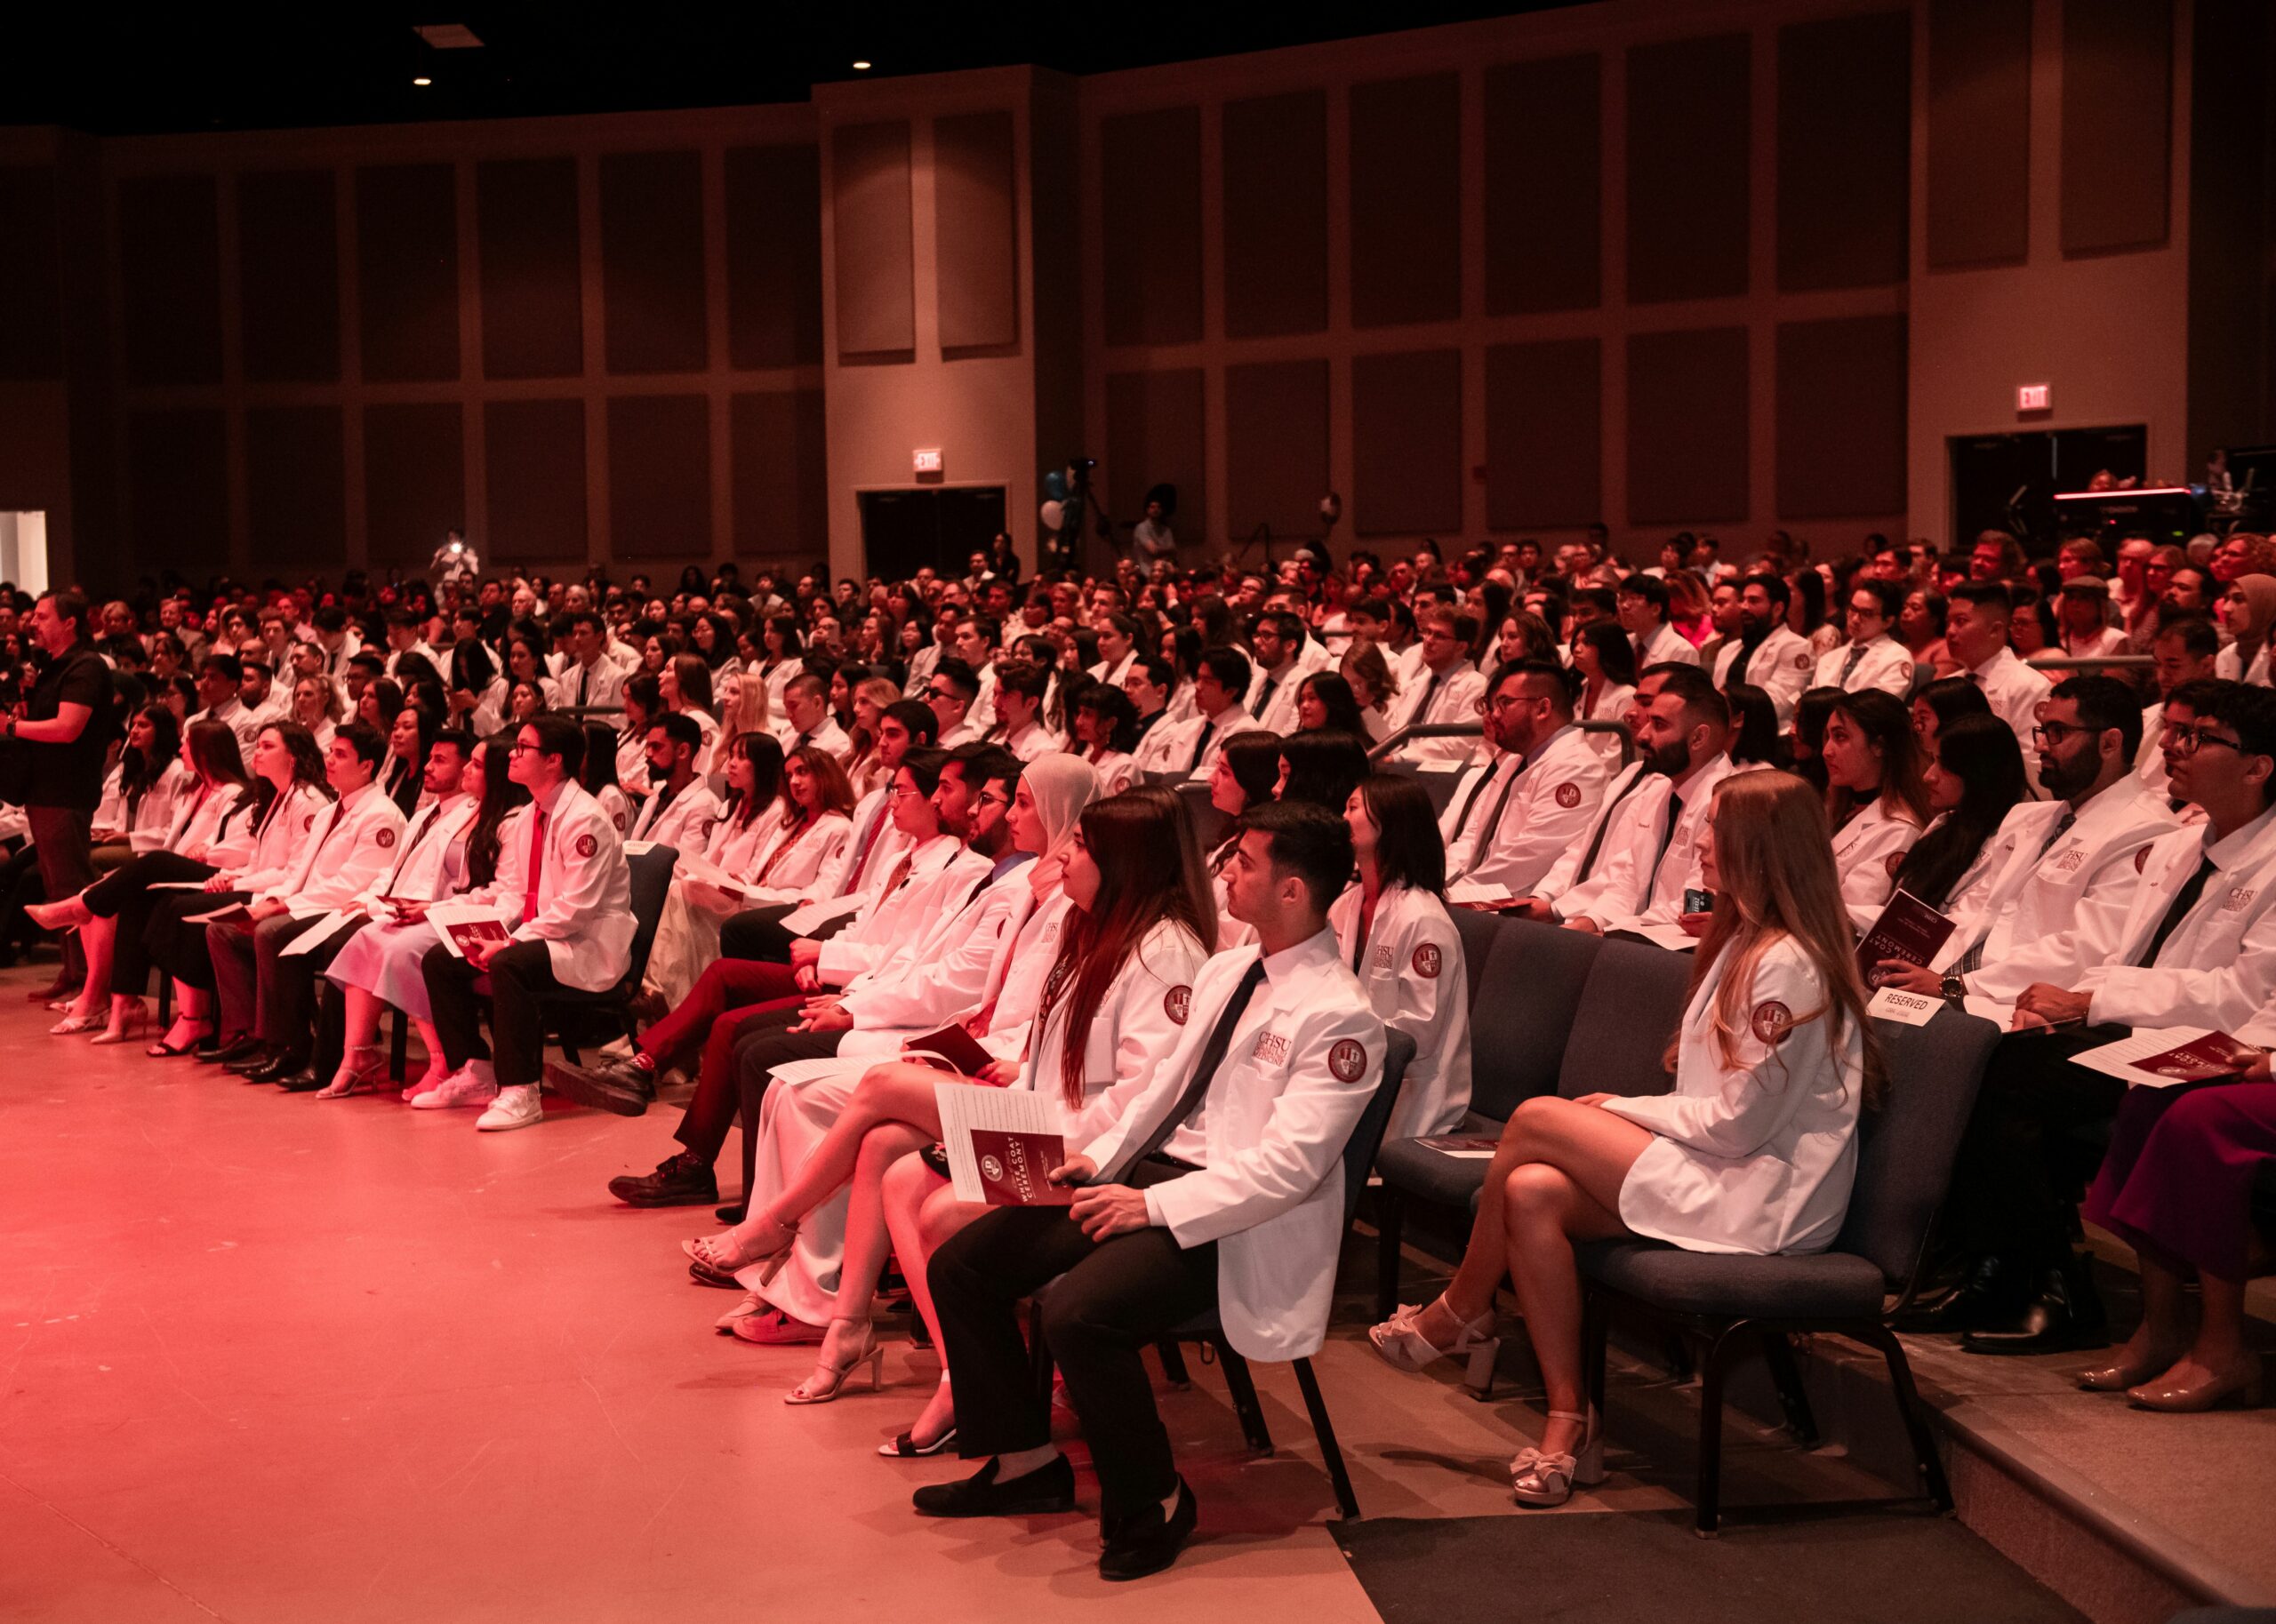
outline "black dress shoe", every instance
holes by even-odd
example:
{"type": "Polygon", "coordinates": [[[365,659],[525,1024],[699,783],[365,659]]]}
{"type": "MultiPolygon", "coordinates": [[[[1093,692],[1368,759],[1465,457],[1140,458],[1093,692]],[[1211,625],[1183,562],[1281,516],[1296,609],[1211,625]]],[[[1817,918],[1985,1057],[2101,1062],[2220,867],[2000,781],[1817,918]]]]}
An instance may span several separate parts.
{"type": "Polygon", "coordinates": [[[1127,1520],[1107,1539],[1097,1565],[1102,1579],[1112,1581],[1128,1580],[1146,1576],[1169,1567],[1196,1529],[1198,1504],[1190,1486],[1179,1477],[1174,1510],[1166,1517],[1158,1504],[1127,1520]]]}
{"type": "Polygon", "coordinates": [[[2031,1355],[2108,1347],[2107,1317],[2093,1282],[2088,1260],[2073,1254],[2064,1264],[2047,1272],[2040,1291],[2016,1320],[2008,1325],[1969,1332],[1960,1339],[1963,1349],[1975,1354],[2031,1355]]]}
{"type": "MultiPolygon", "coordinates": [[[[609,1181],[608,1191],[620,1201],[637,1207],[657,1207],[710,1204],[718,1200],[714,1170],[694,1153],[683,1151],[668,1158],[648,1175],[622,1175],[609,1181]]],[[[549,1084],[557,1068],[547,1067],[549,1084]]]]}
{"type": "Polygon", "coordinates": [[[264,1044],[253,1042],[235,1054],[225,1052],[220,1062],[225,1071],[242,1076],[259,1069],[275,1058],[275,1052],[264,1044]]]}
{"type": "MultiPolygon", "coordinates": [[[[544,1085],[549,1091],[576,1102],[623,1116],[637,1116],[644,1114],[655,1092],[653,1074],[628,1059],[591,1067],[549,1061],[544,1068],[544,1085]]],[[[716,1191],[701,1198],[706,1201],[716,1199],[716,1191]]],[[[634,1204],[680,1204],[677,1203],[634,1204]]]]}
{"type": "Polygon", "coordinates": [[[274,1080],[281,1090],[293,1092],[312,1092],[324,1087],[327,1079],[317,1072],[312,1066],[304,1063],[289,1075],[274,1080]]]}
{"type": "Polygon", "coordinates": [[[1999,1326],[2012,1322],[2024,1309],[2027,1287],[2025,1276],[1994,1254],[1979,1260],[1953,1291],[1932,1305],[1910,1308],[1895,1321],[1895,1329],[1903,1332],[1919,1334],[1945,1334],[1999,1326]]]}
{"type": "Polygon", "coordinates": [[[194,1052],[195,1058],[202,1062],[228,1065],[264,1051],[265,1047],[257,1039],[239,1033],[224,1041],[217,1036],[201,1042],[194,1052]]]}
{"type": "Polygon", "coordinates": [[[1060,1455],[1048,1463],[1018,1477],[998,1482],[999,1461],[992,1458],[972,1477],[951,1483],[930,1485],[916,1490],[912,1503],[918,1515],[941,1517],[1033,1516],[1072,1511],[1075,1508],[1074,1474],[1070,1460],[1060,1455]]]}
{"type": "Polygon", "coordinates": [[[277,1084],[306,1067],[309,1063],[304,1058],[284,1053],[276,1053],[258,1068],[240,1071],[245,1081],[253,1084],[277,1084]]]}

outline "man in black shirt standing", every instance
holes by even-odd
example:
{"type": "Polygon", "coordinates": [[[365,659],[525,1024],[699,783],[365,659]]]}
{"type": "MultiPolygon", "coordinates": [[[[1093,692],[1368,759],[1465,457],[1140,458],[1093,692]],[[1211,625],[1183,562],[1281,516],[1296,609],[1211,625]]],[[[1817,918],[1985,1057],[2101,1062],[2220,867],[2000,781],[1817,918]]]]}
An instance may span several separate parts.
{"type": "MultiPolygon", "coordinates": [[[[27,700],[0,724],[17,755],[28,827],[47,897],[52,901],[73,896],[92,881],[90,836],[92,814],[100,804],[112,692],[111,675],[89,636],[87,600],[75,590],[48,592],[36,601],[28,627],[45,657],[27,700]]],[[[67,940],[61,986],[68,986],[83,971],[76,936],[67,940]]]]}

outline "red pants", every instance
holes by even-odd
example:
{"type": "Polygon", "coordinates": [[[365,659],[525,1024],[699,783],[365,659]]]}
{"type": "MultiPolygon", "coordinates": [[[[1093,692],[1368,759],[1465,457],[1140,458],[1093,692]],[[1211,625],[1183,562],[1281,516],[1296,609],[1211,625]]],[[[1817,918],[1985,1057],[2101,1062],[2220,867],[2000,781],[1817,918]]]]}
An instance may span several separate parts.
{"type": "Polygon", "coordinates": [[[716,1159],[739,1109],[740,1093],[733,1064],[734,1040],[746,1020],[762,1014],[794,1013],[807,996],[798,991],[788,965],[749,960],[718,959],[707,968],[684,1002],[643,1036],[638,1046],[660,1068],[684,1064],[701,1045],[698,1086],[675,1137],[706,1160],[716,1159]]]}

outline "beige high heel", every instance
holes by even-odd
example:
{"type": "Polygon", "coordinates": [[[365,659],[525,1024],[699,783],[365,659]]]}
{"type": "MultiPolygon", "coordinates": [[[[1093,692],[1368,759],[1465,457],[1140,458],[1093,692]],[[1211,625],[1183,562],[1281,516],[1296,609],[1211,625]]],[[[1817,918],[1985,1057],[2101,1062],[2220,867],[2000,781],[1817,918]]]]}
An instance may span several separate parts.
{"type": "Polygon", "coordinates": [[[50,1028],[50,1036],[64,1036],[100,1031],[107,1026],[107,1016],[100,1014],[67,1014],[65,1018],[50,1028]]]}
{"type": "Polygon", "coordinates": [[[91,1046],[119,1044],[138,1039],[146,1035],[150,1015],[148,1006],[138,999],[114,1025],[107,1024],[103,1031],[90,1040],[91,1046]]]}
{"type": "Polygon", "coordinates": [[[783,1403],[796,1406],[829,1403],[838,1396],[850,1375],[865,1362],[870,1366],[872,1392],[881,1390],[883,1348],[878,1341],[873,1323],[865,1317],[858,1322],[848,1317],[833,1317],[829,1323],[829,1329],[840,1324],[860,1324],[862,1330],[862,1345],[851,1356],[834,1365],[825,1358],[817,1364],[814,1372],[797,1388],[784,1395],[783,1403]]]}
{"type": "Polygon", "coordinates": [[[339,1071],[325,1087],[317,1092],[313,1097],[321,1100],[338,1099],[373,1090],[386,1073],[387,1059],[384,1052],[375,1046],[359,1045],[349,1051],[339,1071]],[[357,1056],[372,1057],[360,1066],[355,1062],[357,1056]]]}
{"type": "Polygon", "coordinates": [[[1460,1326],[1452,1343],[1443,1348],[1431,1341],[1421,1329],[1421,1318],[1431,1305],[1401,1305],[1390,1319],[1369,1329],[1370,1342],[1389,1364],[1411,1373],[1419,1372],[1440,1357],[1462,1358],[1466,1364],[1465,1385],[1482,1394],[1490,1388],[1501,1344],[1499,1337],[1491,1335],[1496,1318],[1491,1308],[1476,1319],[1460,1326]]]}
{"type": "Polygon", "coordinates": [[[774,1220],[782,1232],[779,1244],[765,1250],[745,1252],[740,1250],[731,1230],[725,1236],[706,1236],[683,1241],[682,1249],[694,1262],[722,1274],[734,1274],[747,1268],[759,1267],[759,1284],[768,1284],[787,1261],[795,1245],[797,1231],[795,1225],[784,1225],[774,1220]]]}
{"type": "Polygon", "coordinates": [[[1512,1460],[1510,1468],[1513,1497],[1519,1505],[1551,1508],[1567,1502],[1575,1487],[1593,1486],[1605,1481],[1602,1438],[1597,1413],[1592,1407],[1585,1413],[1551,1410],[1549,1418],[1582,1422],[1584,1433],[1579,1449],[1571,1452],[1545,1452],[1533,1446],[1523,1449],[1512,1460]]]}
{"type": "Polygon", "coordinates": [[[2248,1351],[2238,1364],[2225,1370],[2214,1372],[2208,1380],[2194,1384],[2168,1383],[2161,1378],[2142,1383],[2128,1389],[2127,1396],[2135,1407],[2169,1413],[2193,1413],[2212,1410],[2234,1401],[2248,1409],[2260,1406],[2264,1393],[2264,1371],[2260,1355],[2248,1351]]]}

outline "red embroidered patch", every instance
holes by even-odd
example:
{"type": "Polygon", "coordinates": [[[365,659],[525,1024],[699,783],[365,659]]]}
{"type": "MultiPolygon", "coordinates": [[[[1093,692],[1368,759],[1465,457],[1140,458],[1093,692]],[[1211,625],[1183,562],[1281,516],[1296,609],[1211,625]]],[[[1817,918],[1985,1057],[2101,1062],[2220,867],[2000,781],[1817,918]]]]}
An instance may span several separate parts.
{"type": "Polygon", "coordinates": [[[391,849],[397,843],[397,832],[391,828],[382,828],[377,831],[375,837],[377,844],[381,850],[391,849]]]}
{"type": "Polygon", "coordinates": [[[2150,852],[2150,846],[2145,844],[2136,849],[2134,860],[2134,865],[2138,875],[2144,870],[2150,852]]]}
{"type": "Polygon", "coordinates": [[[589,832],[577,837],[574,849],[580,858],[591,858],[597,853],[598,842],[596,836],[589,832]]]}
{"type": "Polygon", "coordinates": [[[621,836],[626,829],[626,818],[624,812],[619,812],[612,814],[612,823],[621,836]]]}
{"type": "Polygon", "coordinates": [[[1902,868],[1905,854],[1902,852],[1891,852],[1884,859],[1884,865],[1888,876],[1894,880],[1902,868]]]}
{"type": "Polygon", "coordinates": [[[1425,979],[1435,980],[1440,975],[1443,965],[1442,951],[1435,943],[1424,942],[1415,946],[1410,962],[1414,972],[1425,979]]]}
{"type": "Polygon", "coordinates": [[[1579,806],[1581,799],[1581,791],[1576,784],[1566,783],[1558,786],[1553,793],[1556,802],[1560,808],[1570,809],[1579,806]]]}
{"type": "Polygon", "coordinates": [[[1772,1000],[1757,1004],[1751,1018],[1751,1027],[1757,1038],[1767,1045],[1775,1045],[1792,1024],[1791,1012],[1782,1002],[1772,1000]]]}
{"type": "Polygon", "coordinates": [[[1793,661],[1794,668],[1802,671],[1809,671],[1814,668],[1815,661],[1812,656],[1806,652],[1796,655],[1793,661]]]}
{"type": "Polygon", "coordinates": [[[1191,1005],[1191,988],[1186,984],[1169,988],[1164,995],[1163,1005],[1166,1014],[1176,1024],[1182,1026],[1187,1023],[1191,1005]]]}
{"type": "Polygon", "coordinates": [[[1356,1040],[1346,1039],[1338,1041],[1331,1048],[1328,1057],[1328,1066],[1332,1075],[1339,1081],[1346,1083],[1356,1082],[1366,1070],[1366,1056],[1365,1047],[1356,1040]]]}

